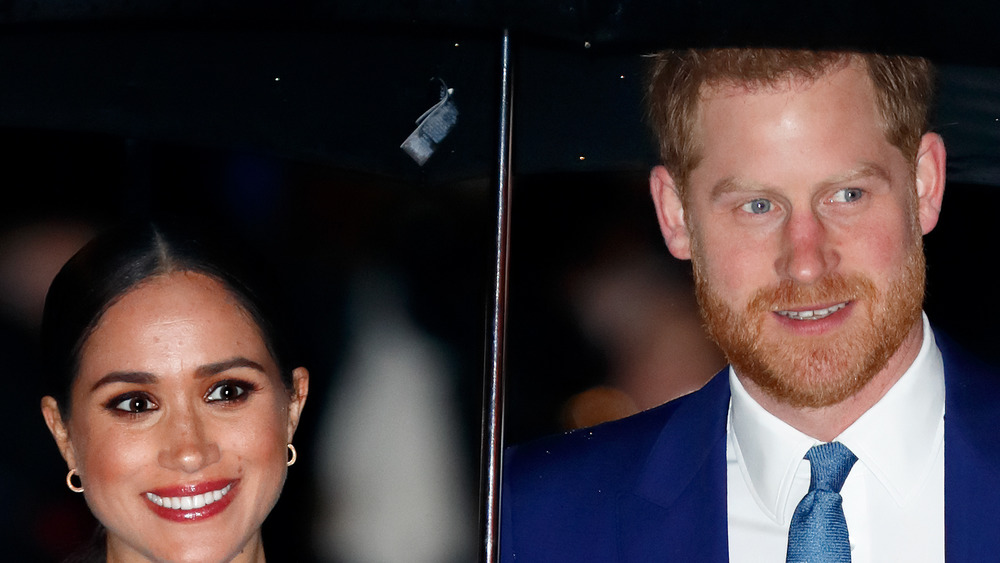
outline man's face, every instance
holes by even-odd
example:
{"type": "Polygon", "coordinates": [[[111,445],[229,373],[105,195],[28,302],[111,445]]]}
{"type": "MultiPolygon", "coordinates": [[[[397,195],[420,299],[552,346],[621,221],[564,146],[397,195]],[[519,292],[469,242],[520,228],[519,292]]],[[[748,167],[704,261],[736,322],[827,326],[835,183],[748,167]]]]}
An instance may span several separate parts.
{"type": "Polygon", "coordinates": [[[763,89],[724,87],[703,91],[696,130],[703,159],[690,175],[683,213],[687,240],[689,253],[693,261],[698,295],[707,326],[741,376],[777,400],[794,406],[819,407],[835,404],[854,394],[880,373],[893,357],[915,355],[921,340],[920,313],[924,287],[924,265],[920,235],[933,227],[934,221],[925,222],[915,188],[914,166],[887,140],[880,126],[870,80],[861,65],[853,64],[808,83],[791,81],[763,89]]]}

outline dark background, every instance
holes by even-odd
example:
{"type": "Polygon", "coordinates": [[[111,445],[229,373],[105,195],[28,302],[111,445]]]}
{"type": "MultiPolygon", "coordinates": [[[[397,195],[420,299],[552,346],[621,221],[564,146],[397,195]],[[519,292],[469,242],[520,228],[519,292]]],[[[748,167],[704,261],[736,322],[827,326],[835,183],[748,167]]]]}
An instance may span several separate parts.
{"type": "MultiPolygon", "coordinates": [[[[114,2],[0,2],[0,263],[16,253],[16,234],[42,224],[93,230],[126,218],[178,218],[210,226],[258,252],[287,280],[280,291],[297,320],[296,340],[313,375],[311,397],[297,438],[301,457],[265,530],[269,559],[296,561],[316,560],[311,540],[317,476],[308,461],[328,390],[335,387],[355,328],[350,322],[351,284],[372,267],[391,269],[405,291],[407,311],[423,333],[447,351],[453,366],[444,392],[460,415],[459,441],[469,502],[477,498],[484,345],[493,257],[500,45],[501,29],[510,27],[514,52],[514,168],[507,352],[508,397],[505,441],[512,443],[562,429],[567,401],[578,392],[606,382],[618,359],[582,328],[573,290],[598,265],[634,258],[660,273],[681,299],[687,297],[688,265],[671,259],[662,244],[647,193],[646,174],[656,160],[641,114],[642,53],[656,47],[740,44],[857,47],[927,55],[942,65],[940,109],[934,122],[949,146],[949,182],[940,224],[925,240],[930,264],[927,310],[934,325],[988,360],[997,337],[992,258],[1000,171],[1000,47],[994,38],[998,11],[981,2],[800,5],[780,2],[464,1],[283,2],[114,2]],[[438,78],[453,88],[460,121],[428,163],[419,168],[398,148],[420,114],[438,100],[438,78]]],[[[0,463],[0,541],[10,561],[54,561],[84,538],[89,525],[82,498],[64,489],[65,468],[40,418],[33,321],[7,307],[0,323],[0,366],[9,385],[0,420],[12,436],[0,463]]]]}

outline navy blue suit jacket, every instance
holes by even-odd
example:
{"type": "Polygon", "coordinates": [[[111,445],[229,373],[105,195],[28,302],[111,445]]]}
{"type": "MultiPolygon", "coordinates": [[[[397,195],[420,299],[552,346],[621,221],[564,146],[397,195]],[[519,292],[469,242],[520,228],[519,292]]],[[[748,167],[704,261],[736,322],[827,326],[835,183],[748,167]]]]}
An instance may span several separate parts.
{"type": "MultiPolygon", "coordinates": [[[[726,421],[730,396],[726,369],[697,392],[623,420],[544,439],[505,451],[502,492],[501,559],[504,563],[728,561],[726,478],[726,421]]],[[[946,386],[945,445],[945,535],[947,560],[964,562],[1000,560],[1000,376],[941,344],[944,357],[946,386]]]]}

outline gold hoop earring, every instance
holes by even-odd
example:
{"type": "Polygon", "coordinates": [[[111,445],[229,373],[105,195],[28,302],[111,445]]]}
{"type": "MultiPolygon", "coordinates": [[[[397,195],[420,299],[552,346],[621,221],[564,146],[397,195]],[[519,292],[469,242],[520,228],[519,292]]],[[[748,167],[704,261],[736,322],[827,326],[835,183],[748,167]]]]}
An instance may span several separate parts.
{"type": "Polygon", "coordinates": [[[80,493],[84,492],[84,488],[82,485],[82,477],[80,480],[80,486],[73,485],[72,478],[75,474],[79,477],[75,469],[70,469],[66,477],[66,483],[68,488],[72,491],[76,493],[80,493]]]}
{"type": "Polygon", "coordinates": [[[297,452],[294,446],[290,443],[288,443],[287,446],[291,453],[291,458],[285,464],[290,467],[295,464],[297,460],[297,452]]]}

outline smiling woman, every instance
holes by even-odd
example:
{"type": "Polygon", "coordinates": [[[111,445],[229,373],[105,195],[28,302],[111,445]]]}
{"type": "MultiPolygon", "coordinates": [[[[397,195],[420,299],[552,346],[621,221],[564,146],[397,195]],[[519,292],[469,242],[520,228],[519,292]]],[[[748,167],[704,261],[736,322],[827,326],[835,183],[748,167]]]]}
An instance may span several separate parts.
{"type": "Polygon", "coordinates": [[[304,368],[286,369],[277,334],[263,314],[261,302],[247,287],[207,257],[200,245],[149,226],[117,230],[95,239],[65,265],[48,291],[43,326],[43,349],[51,394],[42,399],[42,414],[68,466],[67,486],[84,494],[89,507],[104,528],[106,540],[94,548],[94,561],[265,561],[260,526],[277,501],[287,473],[296,456],[292,440],[308,390],[308,373],[304,368]]]}

